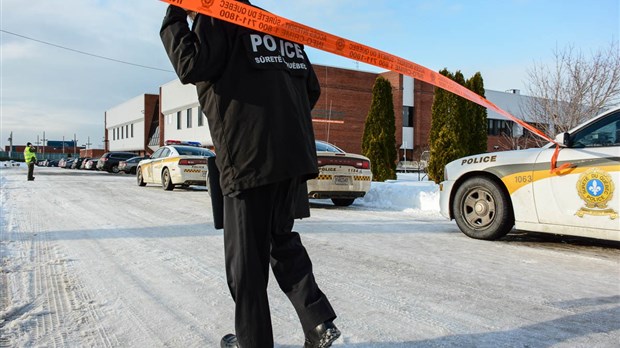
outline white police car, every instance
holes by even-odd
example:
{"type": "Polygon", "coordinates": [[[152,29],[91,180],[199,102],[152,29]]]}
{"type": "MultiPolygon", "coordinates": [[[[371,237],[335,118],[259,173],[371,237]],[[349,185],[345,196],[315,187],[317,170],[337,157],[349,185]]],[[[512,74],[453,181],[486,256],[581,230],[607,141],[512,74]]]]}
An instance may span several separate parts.
{"type": "Polygon", "coordinates": [[[324,199],[331,199],[334,204],[338,206],[348,206],[352,204],[356,198],[363,197],[370,189],[372,178],[372,173],[370,167],[370,160],[366,157],[361,155],[346,153],[341,149],[329,143],[322,141],[315,141],[316,145],[319,174],[317,178],[307,181],[308,191],[309,198],[324,199]]]}
{"type": "Polygon", "coordinates": [[[207,158],[216,155],[210,149],[202,148],[200,142],[190,142],[174,140],[169,140],[165,142],[165,146],[160,147],[150,158],[140,161],[137,168],[137,182],[139,186],[144,186],[147,184],[159,184],[166,190],[173,190],[176,184],[186,188],[191,185],[196,185],[205,186],[207,179],[207,158]]]}
{"type": "Polygon", "coordinates": [[[462,158],[449,163],[445,168],[445,180],[440,185],[440,207],[442,215],[450,219],[454,219],[462,232],[473,238],[490,240],[500,238],[512,230],[513,225],[516,229],[548,233],[579,236],[609,240],[620,241],[620,139],[620,107],[600,115],[572,130],[557,137],[556,141],[563,145],[557,156],[557,167],[569,162],[570,167],[555,173],[550,170],[555,147],[552,143],[542,148],[481,154],[462,158]]]}

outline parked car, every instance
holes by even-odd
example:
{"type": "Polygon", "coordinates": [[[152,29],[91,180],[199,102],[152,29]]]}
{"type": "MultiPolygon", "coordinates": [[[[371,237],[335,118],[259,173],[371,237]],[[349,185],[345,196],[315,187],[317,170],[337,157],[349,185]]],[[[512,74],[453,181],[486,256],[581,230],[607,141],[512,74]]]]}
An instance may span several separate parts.
{"type": "Polygon", "coordinates": [[[48,159],[46,159],[43,164],[44,166],[49,167],[57,167],[58,165],[58,160],[48,159]]]}
{"type": "Polygon", "coordinates": [[[97,170],[97,166],[98,158],[92,158],[88,160],[85,165],[85,169],[90,170],[97,170]]]}
{"type": "Polygon", "coordinates": [[[123,172],[127,174],[136,174],[137,165],[141,160],[149,158],[150,157],[142,156],[136,156],[119,162],[119,171],[123,172]]]}
{"type": "Polygon", "coordinates": [[[440,212],[447,218],[454,219],[462,232],[471,238],[491,240],[503,237],[513,229],[559,234],[620,241],[620,225],[619,221],[620,203],[618,185],[620,185],[620,166],[618,160],[620,152],[620,107],[600,115],[568,132],[558,135],[554,140],[562,146],[555,159],[556,147],[552,142],[541,148],[480,154],[461,158],[447,164],[445,168],[445,180],[440,183],[440,212]],[[569,167],[558,171],[550,171],[553,162],[558,168],[566,163],[569,167]]]}
{"type": "Polygon", "coordinates": [[[85,157],[81,163],[79,167],[79,169],[84,169],[82,170],[86,169],[86,165],[91,158],[89,157],[85,157]]]}
{"type": "Polygon", "coordinates": [[[70,158],[66,159],[61,159],[58,166],[61,168],[68,169],[66,168],[70,169],[73,163],[74,159],[73,158],[70,158]]]}
{"type": "Polygon", "coordinates": [[[205,186],[207,179],[207,158],[215,155],[215,153],[208,149],[200,147],[200,144],[195,142],[167,141],[165,146],[161,147],[149,158],[139,162],[137,170],[137,182],[139,186],[144,186],[147,184],[161,184],[165,190],[173,190],[176,184],[185,187],[192,185],[198,185],[205,186]]]}
{"type": "Polygon", "coordinates": [[[118,173],[119,171],[118,164],[119,166],[120,161],[128,159],[132,157],[136,156],[136,154],[129,152],[107,152],[98,160],[97,167],[98,170],[104,170],[113,173],[118,173]]]}
{"type": "Polygon", "coordinates": [[[87,158],[76,158],[72,164],[71,167],[71,169],[81,169],[82,165],[86,159],[87,160],[89,159],[87,158]]]}
{"type": "Polygon", "coordinates": [[[366,193],[370,190],[370,184],[372,180],[372,176],[370,160],[366,157],[361,155],[347,153],[334,145],[323,141],[316,141],[317,155],[319,170],[319,176],[307,182],[308,190],[308,194],[310,198],[324,199],[331,199],[334,204],[338,206],[348,206],[352,204],[356,198],[364,197],[366,193]]]}

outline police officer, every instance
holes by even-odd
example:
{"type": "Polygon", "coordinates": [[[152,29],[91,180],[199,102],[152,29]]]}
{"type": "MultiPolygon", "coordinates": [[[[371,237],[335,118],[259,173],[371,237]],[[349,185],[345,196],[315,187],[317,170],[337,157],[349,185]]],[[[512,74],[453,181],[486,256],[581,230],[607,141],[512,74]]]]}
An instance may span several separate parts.
{"type": "Polygon", "coordinates": [[[34,146],[32,146],[32,143],[28,142],[26,147],[24,150],[24,159],[26,163],[28,168],[28,172],[27,179],[28,181],[32,181],[36,178],[33,176],[34,166],[37,160],[34,146]]]}
{"type": "Polygon", "coordinates": [[[224,241],[227,282],[235,304],[235,334],[225,335],[220,344],[224,347],[260,348],[273,347],[273,337],[267,291],[270,264],[278,284],[294,306],[305,334],[305,347],[329,347],[341,334],[333,323],[336,315],[331,305],[316,283],[311,262],[298,233],[292,231],[295,218],[299,216],[295,207],[305,205],[309,215],[307,191],[301,196],[306,180],[317,176],[318,171],[311,112],[320,94],[319,83],[302,45],[206,16],[189,12],[171,5],[167,11],[160,33],[166,51],[182,83],[196,85],[200,104],[207,118],[214,145],[217,150],[216,160],[224,202],[224,241]],[[191,31],[188,25],[188,14],[193,21],[191,31]]]}

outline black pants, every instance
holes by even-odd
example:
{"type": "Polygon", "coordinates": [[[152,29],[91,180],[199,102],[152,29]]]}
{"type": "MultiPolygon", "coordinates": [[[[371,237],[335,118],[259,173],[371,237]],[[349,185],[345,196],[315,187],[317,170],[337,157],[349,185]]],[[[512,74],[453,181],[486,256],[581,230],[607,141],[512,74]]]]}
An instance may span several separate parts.
{"type": "Polygon", "coordinates": [[[326,321],[335,319],[336,315],[329,302],[317,285],[314,278],[311,261],[301,241],[299,234],[292,231],[294,220],[294,210],[299,184],[298,180],[293,179],[245,191],[234,197],[224,197],[224,234],[226,270],[229,289],[235,302],[235,330],[241,348],[258,348],[273,347],[273,336],[267,292],[270,265],[281,290],[286,294],[296,310],[304,332],[308,331],[326,321]]]}
{"type": "Polygon", "coordinates": [[[28,177],[27,175],[28,180],[33,180],[34,178],[33,174],[34,168],[34,162],[29,162],[27,163],[28,171],[28,177]]]}

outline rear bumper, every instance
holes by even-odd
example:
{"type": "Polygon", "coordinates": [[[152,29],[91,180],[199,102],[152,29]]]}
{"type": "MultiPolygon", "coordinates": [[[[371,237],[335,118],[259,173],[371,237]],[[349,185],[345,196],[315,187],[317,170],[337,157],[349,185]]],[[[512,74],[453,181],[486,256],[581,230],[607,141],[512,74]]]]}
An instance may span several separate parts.
{"type": "Polygon", "coordinates": [[[313,191],[308,193],[308,197],[318,199],[341,198],[351,198],[351,199],[364,197],[367,192],[361,191],[355,191],[351,192],[345,191],[313,191]]]}

